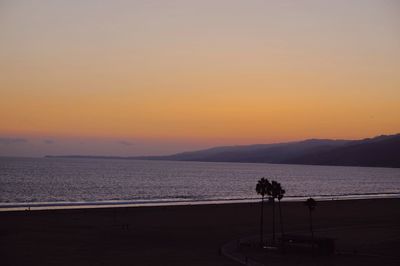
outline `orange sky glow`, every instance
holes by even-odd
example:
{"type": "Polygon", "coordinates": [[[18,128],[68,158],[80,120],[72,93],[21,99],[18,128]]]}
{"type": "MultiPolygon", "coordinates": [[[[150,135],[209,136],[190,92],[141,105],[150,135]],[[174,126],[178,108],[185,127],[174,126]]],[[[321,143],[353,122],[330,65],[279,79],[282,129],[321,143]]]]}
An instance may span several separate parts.
{"type": "Polygon", "coordinates": [[[0,155],[39,156],[46,154],[101,154],[120,155],[163,154],[218,145],[264,143],[314,138],[344,138],[353,139],[400,132],[400,5],[398,1],[305,1],[181,1],[1,1],[0,6],[0,140],[0,155]],[[25,140],[13,143],[13,139],[25,140]],[[87,143],[84,148],[78,143],[87,143]]]}

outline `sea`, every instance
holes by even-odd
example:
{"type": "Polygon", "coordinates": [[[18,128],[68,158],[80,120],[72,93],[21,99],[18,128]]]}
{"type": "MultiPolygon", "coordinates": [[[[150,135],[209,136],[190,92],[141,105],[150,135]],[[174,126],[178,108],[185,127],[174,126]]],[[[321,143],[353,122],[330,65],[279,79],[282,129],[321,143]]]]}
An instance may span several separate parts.
{"type": "Polygon", "coordinates": [[[280,182],[286,191],[284,201],[303,200],[311,196],[319,200],[331,200],[400,197],[400,168],[382,168],[272,164],[159,161],[113,159],[51,158],[12,158],[0,157],[0,210],[52,209],[61,208],[86,208],[116,206],[147,206],[174,205],[243,202],[259,201],[259,197],[255,191],[256,182],[262,177],[280,182]]]}

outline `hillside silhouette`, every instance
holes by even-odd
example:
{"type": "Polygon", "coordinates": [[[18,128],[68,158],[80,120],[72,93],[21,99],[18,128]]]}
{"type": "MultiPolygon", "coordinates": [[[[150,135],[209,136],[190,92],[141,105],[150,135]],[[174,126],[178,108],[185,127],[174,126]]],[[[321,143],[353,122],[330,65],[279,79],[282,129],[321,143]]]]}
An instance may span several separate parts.
{"type": "Polygon", "coordinates": [[[321,165],[365,166],[382,167],[400,167],[400,134],[395,135],[386,135],[360,140],[340,140],[318,139],[312,139],[296,142],[235,146],[218,147],[199,151],[187,152],[166,156],[156,156],[138,157],[142,159],[159,160],[190,161],[219,162],[269,163],[321,165]]]}
{"type": "Polygon", "coordinates": [[[68,155],[70,156],[45,156],[49,157],[90,158],[117,159],[165,160],[178,161],[226,162],[259,163],[294,164],[352,166],[387,167],[400,168],[400,134],[393,135],[385,135],[359,140],[341,140],[319,139],[310,139],[302,141],[270,144],[261,144],[217,147],[202,150],[186,152],[163,156],[141,156],[129,157],[68,155]]]}

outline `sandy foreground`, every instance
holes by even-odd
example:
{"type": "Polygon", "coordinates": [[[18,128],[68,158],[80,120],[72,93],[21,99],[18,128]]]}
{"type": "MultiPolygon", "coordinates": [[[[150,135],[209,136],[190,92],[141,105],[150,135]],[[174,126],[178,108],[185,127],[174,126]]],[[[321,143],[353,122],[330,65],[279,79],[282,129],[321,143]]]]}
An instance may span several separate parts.
{"type": "MultiPolygon", "coordinates": [[[[255,203],[184,206],[122,208],[7,212],[0,212],[0,265],[239,265],[220,255],[219,248],[227,242],[251,235],[257,235],[259,231],[259,223],[260,205],[255,203]]],[[[337,249],[351,253],[371,255],[372,257],[357,255],[347,260],[332,258],[324,261],[321,265],[361,265],[376,264],[378,260],[380,265],[399,265],[400,259],[400,199],[375,199],[371,200],[356,200],[319,202],[314,215],[316,235],[335,237],[337,249]]],[[[284,223],[287,232],[308,232],[308,212],[305,206],[299,202],[283,203],[284,223]]],[[[265,210],[265,230],[267,234],[271,232],[271,206],[266,205],[265,210]]],[[[292,264],[296,265],[296,261],[286,260],[283,264],[292,264]]]]}

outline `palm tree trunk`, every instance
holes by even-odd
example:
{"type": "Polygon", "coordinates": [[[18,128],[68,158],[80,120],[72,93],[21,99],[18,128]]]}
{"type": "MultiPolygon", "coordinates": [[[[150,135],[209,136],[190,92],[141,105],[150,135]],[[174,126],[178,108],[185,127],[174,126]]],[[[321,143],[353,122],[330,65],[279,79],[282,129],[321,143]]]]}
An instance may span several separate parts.
{"type": "Polygon", "coordinates": [[[314,255],[314,239],[313,224],[312,216],[312,212],[310,209],[309,213],[310,225],[310,229],[312,240],[312,252],[314,255]]]}
{"type": "Polygon", "coordinates": [[[280,200],[278,201],[279,213],[280,226],[281,234],[282,251],[284,254],[285,250],[285,246],[284,233],[283,220],[281,206],[281,202],[280,200]]]}
{"type": "Polygon", "coordinates": [[[275,201],[276,200],[272,199],[272,212],[273,220],[272,218],[273,222],[272,226],[273,230],[273,235],[272,244],[275,245],[275,201]]]}
{"type": "Polygon", "coordinates": [[[260,244],[262,247],[264,243],[263,234],[264,234],[263,231],[263,214],[264,206],[263,208],[264,202],[264,197],[262,197],[261,206],[261,210],[260,225],[260,244]]]}
{"type": "Polygon", "coordinates": [[[281,208],[281,204],[280,199],[278,203],[279,211],[279,213],[280,227],[282,239],[284,237],[284,233],[283,220],[281,208]]]}

